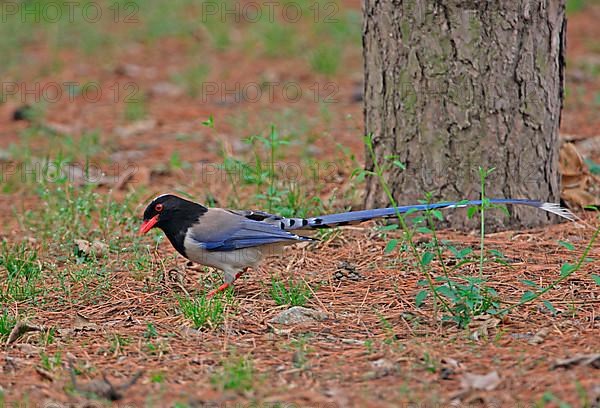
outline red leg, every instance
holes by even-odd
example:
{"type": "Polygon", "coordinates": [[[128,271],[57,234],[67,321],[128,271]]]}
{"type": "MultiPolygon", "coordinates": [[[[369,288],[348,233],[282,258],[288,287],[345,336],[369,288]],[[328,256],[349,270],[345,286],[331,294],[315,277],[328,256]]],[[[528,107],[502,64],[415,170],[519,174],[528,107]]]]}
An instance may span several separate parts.
{"type": "Polygon", "coordinates": [[[239,278],[242,274],[246,272],[248,268],[244,268],[244,269],[236,274],[232,282],[228,283],[224,283],[216,289],[213,290],[209,292],[206,296],[207,300],[213,297],[216,293],[219,293],[225,290],[239,278]]]}

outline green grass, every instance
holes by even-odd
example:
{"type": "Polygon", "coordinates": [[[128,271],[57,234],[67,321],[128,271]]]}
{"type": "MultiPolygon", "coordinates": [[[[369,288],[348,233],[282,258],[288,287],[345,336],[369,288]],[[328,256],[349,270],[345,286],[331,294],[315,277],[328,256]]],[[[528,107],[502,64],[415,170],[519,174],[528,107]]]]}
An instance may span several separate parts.
{"type": "MultiPolygon", "coordinates": [[[[96,190],[96,184],[86,184],[82,186],[76,186],[70,183],[67,177],[60,177],[53,180],[43,177],[35,192],[42,204],[41,208],[24,212],[22,221],[25,226],[36,232],[43,241],[44,246],[58,248],[64,253],[71,253],[75,239],[85,239],[91,242],[96,239],[116,247],[121,243],[130,243],[140,239],[130,236],[136,230],[139,216],[135,208],[143,191],[139,190],[127,195],[122,202],[117,202],[109,195],[99,194],[96,190]]],[[[59,162],[57,166],[63,166],[59,162]]]]}
{"type": "Polygon", "coordinates": [[[567,0],[566,3],[566,14],[570,14],[582,11],[584,8],[586,4],[586,0],[567,0]]]}
{"type": "Polygon", "coordinates": [[[123,115],[125,120],[129,122],[138,121],[143,119],[148,116],[148,109],[147,104],[146,97],[140,94],[139,94],[125,102],[124,106],[124,111],[123,115]]]}
{"type": "Polygon", "coordinates": [[[311,67],[316,73],[332,76],[337,73],[341,63],[342,57],[342,50],[336,45],[330,45],[322,44],[317,46],[311,54],[309,59],[311,67]]]}
{"type": "Polygon", "coordinates": [[[15,72],[18,76],[18,66],[27,60],[28,54],[21,52],[33,43],[37,43],[38,47],[47,50],[47,58],[41,60],[38,64],[38,74],[42,76],[56,71],[61,68],[60,52],[65,49],[74,50],[86,56],[87,59],[99,58],[97,51],[101,49],[102,58],[106,58],[112,51],[120,35],[119,30],[114,30],[115,22],[111,11],[108,7],[101,6],[103,16],[97,21],[88,21],[96,15],[89,13],[85,13],[83,4],[76,4],[71,14],[67,2],[51,2],[47,0],[33,0],[22,3],[18,3],[16,13],[6,13],[0,26],[0,47],[4,60],[3,68],[15,72]],[[61,10],[56,14],[56,5],[61,10]]]}
{"type": "Polygon", "coordinates": [[[234,299],[231,290],[226,290],[225,292],[219,293],[208,300],[204,294],[195,298],[179,298],[179,305],[183,316],[192,322],[194,328],[198,329],[203,328],[208,328],[213,329],[222,325],[225,319],[228,308],[234,303],[234,299]]]}
{"type": "Polygon", "coordinates": [[[255,373],[252,362],[249,358],[241,356],[233,355],[224,361],[221,369],[211,376],[211,383],[219,390],[231,390],[241,392],[251,390],[255,381],[255,373]]]}
{"type": "Polygon", "coordinates": [[[60,352],[55,353],[54,356],[50,356],[42,351],[40,354],[40,365],[46,370],[50,372],[60,368],[62,364],[62,356],[60,352]]]}
{"type": "Polygon", "coordinates": [[[32,301],[43,291],[39,286],[42,271],[42,263],[38,259],[36,250],[30,247],[25,243],[9,245],[6,241],[3,241],[0,250],[0,271],[6,274],[1,280],[0,289],[0,297],[3,302],[20,301],[32,301]]]}
{"type": "Polygon", "coordinates": [[[9,145],[8,155],[14,166],[11,171],[6,172],[2,189],[5,193],[24,192],[39,192],[44,188],[71,183],[75,184],[86,183],[93,184],[101,181],[102,174],[100,167],[105,161],[102,157],[113,144],[104,142],[98,130],[87,131],[77,137],[72,135],[59,133],[43,125],[34,123],[20,134],[20,141],[9,145]]]}
{"type": "Polygon", "coordinates": [[[5,309],[0,316],[0,341],[4,341],[9,335],[17,322],[17,319],[15,318],[5,309]]]}
{"type": "Polygon", "coordinates": [[[286,283],[276,279],[275,277],[271,277],[271,286],[269,291],[271,298],[275,301],[277,305],[304,306],[312,296],[312,292],[309,286],[304,281],[294,281],[290,279],[286,283]]]}
{"type": "Polygon", "coordinates": [[[260,26],[259,30],[258,43],[263,47],[265,55],[269,57],[287,57],[292,56],[298,52],[298,43],[299,34],[293,24],[289,24],[265,22],[260,26]]]}
{"type": "Polygon", "coordinates": [[[109,336],[109,350],[112,354],[116,356],[121,355],[126,347],[131,344],[131,339],[130,339],[119,334],[114,334],[109,336]]]}
{"type": "Polygon", "coordinates": [[[195,64],[179,73],[173,75],[172,79],[175,83],[184,88],[190,97],[194,98],[198,96],[202,90],[202,84],[206,79],[210,71],[210,67],[204,63],[195,64]]]}
{"type": "MultiPolygon", "coordinates": [[[[17,219],[28,234],[36,237],[39,243],[33,246],[24,243],[9,245],[4,243],[0,251],[0,276],[6,276],[0,285],[0,296],[4,300],[35,302],[42,307],[50,302],[56,305],[95,304],[102,301],[111,288],[116,264],[128,271],[147,274],[152,264],[149,252],[135,232],[139,226],[139,194],[143,194],[143,188],[132,194],[127,194],[123,200],[116,202],[110,194],[99,194],[96,184],[74,185],[66,175],[44,173],[32,176],[36,183],[22,183],[20,194],[36,198],[41,205],[25,211],[18,207],[14,209],[17,219]],[[100,252],[83,253],[74,242],[79,239],[106,244],[108,248],[100,252]],[[41,259],[47,260],[42,264],[41,259]]],[[[62,159],[53,161],[55,169],[64,166],[67,162],[62,159]]],[[[96,146],[96,134],[90,134],[90,146],[96,146]]]]}
{"type": "Polygon", "coordinates": [[[288,346],[284,347],[292,351],[293,351],[292,360],[294,368],[305,370],[310,368],[310,354],[314,352],[314,349],[310,346],[311,342],[312,336],[311,334],[303,334],[296,338],[291,340],[288,346]]]}
{"type": "Polygon", "coordinates": [[[287,217],[303,217],[314,214],[334,211],[335,204],[339,201],[349,202],[345,199],[351,196],[356,197],[356,190],[350,189],[346,191],[349,196],[338,197],[335,188],[329,189],[329,184],[334,182],[339,173],[344,171],[351,172],[350,163],[355,163],[346,157],[341,157],[334,162],[322,162],[311,157],[301,160],[289,158],[293,149],[295,149],[292,133],[284,133],[271,124],[268,134],[255,135],[243,140],[250,146],[250,152],[244,155],[234,156],[222,150],[222,162],[219,168],[221,176],[225,178],[233,193],[228,196],[227,206],[234,207],[258,208],[287,217]],[[326,189],[330,190],[328,200],[320,200],[321,191],[326,189]]]}

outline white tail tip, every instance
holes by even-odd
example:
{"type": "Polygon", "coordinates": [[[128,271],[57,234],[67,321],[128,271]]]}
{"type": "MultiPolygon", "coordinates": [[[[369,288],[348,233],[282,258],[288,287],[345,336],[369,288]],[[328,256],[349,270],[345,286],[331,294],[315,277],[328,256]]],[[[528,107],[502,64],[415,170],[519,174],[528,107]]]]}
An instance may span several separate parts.
{"type": "Polygon", "coordinates": [[[559,204],[546,202],[541,204],[539,208],[546,211],[571,221],[581,221],[579,217],[578,217],[569,210],[560,206],[559,204]]]}

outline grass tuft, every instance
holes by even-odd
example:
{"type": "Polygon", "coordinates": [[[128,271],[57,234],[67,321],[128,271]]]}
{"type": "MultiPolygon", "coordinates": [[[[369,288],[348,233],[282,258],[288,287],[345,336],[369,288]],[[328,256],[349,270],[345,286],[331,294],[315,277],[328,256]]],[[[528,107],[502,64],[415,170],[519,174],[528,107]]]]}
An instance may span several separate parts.
{"type": "Polygon", "coordinates": [[[311,288],[303,281],[294,281],[290,279],[285,283],[272,277],[271,282],[270,295],[277,305],[304,306],[312,296],[311,288]]]}
{"type": "Polygon", "coordinates": [[[254,368],[251,360],[246,357],[235,355],[224,361],[221,370],[215,373],[211,378],[212,383],[218,390],[231,390],[241,392],[248,391],[252,389],[254,382],[254,368]]]}
{"type": "Polygon", "coordinates": [[[37,254],[35,250],[24,243],[9,245],[5,240],[2,244],[0,255],[0,266],[6,271],[6,275],[2,280],[0,295],[1,301],[33,301],[41,291],[38,286],[41,276],[42,268],[42,264],[37,258],[37,254]]]}
{"type": "Polygon", "coordinates": [[[180,298],[179,303],[182,314],[193,323],[194,328],[198,329],[203,328],[209,328],[213,329],[218,327],[224,322],[228,306],[234,302],[233,295],[231,289],[224,292],[218,293],[213,297],[208,299],[205,294],[193,299],[187,298],[180,298]]]}

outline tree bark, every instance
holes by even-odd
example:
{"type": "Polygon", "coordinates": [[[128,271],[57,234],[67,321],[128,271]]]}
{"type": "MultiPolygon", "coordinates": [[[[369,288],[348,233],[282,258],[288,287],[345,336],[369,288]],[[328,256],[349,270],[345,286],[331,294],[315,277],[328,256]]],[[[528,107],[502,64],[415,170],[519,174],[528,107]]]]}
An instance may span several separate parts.
{"type": "MultiPolygon", "coordinates": [[[[365,0],[363,36],[365,75],[365,117],[367,134],[372,134],[377,160],[381,163],[392,154],[407,166],[405,170],[394,168],[386,173],[386,180],[399,204],[414,203],[431,191],[435,200],[479,199],[478,166],[497,168],[486,184],[486,196],[497,198],[526,198],[555,202],[559,201],[558,134],[563,96],[566,18],[564,0],[508,0],[488,1],[464,0],[365,0]]],[[[492,229],[529,227],[547,223],[554,218],[542,211],[514,206],[508,219],[500,210],[486,216],[492,229]]],[[[377,178],[371,176],[367,181],[366,208],[390,205],[377,178]]],[[[464,212],[447,212],[448,225],[459,228],[472,228],[477,221],[467,219],[464,212]]],[[[367,151],[366,169],[373,170],[373,163],[367,151]]]]}

